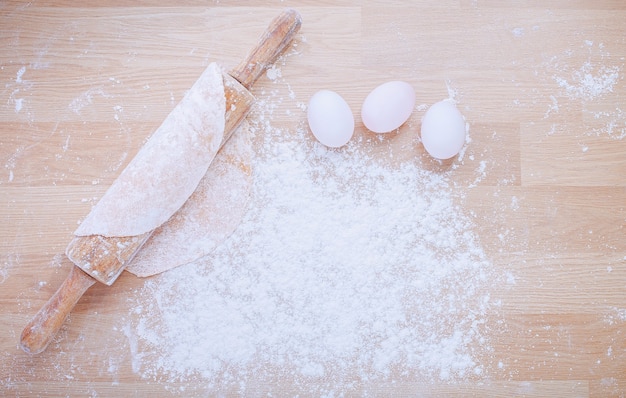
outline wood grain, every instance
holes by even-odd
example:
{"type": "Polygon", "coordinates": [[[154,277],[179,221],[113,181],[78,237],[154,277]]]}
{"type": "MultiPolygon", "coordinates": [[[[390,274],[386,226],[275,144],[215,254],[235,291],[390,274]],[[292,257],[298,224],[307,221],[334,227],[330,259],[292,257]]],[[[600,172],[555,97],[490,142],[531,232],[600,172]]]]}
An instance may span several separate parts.
{"type": "MultiPolygon", "coordinates": [[[[502,304],[487,322],[492,350],[481,358],[487,377],[456,384],[417,380],[391,384],[358,383],[354,394],[435,396],[618,397],[626,395],[626,243],[623,235],[626,216],[626,106],[624,22],[626,6],[622,1],[561,0],[516,2],[457,0],[437,2],[361,1],[203,2],[188,0],[164,6],[163,2],[114,0],[81,4],[65,1],[5,2],[0,5],[0,193],[0,243],[3,257],[0,266],[0,391],[5,395],[143,395],[166,396],[211,395],[210,386],[148,383],[132,368],[132,343],[120,326],[134,319],[127,301],[146,281],[124,274],[112,287],[92,286],[44,356],[30,357],[18,348],[19,333],[26,322],[62,282],[70,267],[60,256],[75,227],[210,61],[221,60],[228,69],[236,65],[265,26],[261,26],[285,6],[300,10],[304,28],[278,79],[258,82],[256,95],[282,99],[273,110],[273,124],[285,131],[294,131],[305,122],[305,112],[294,112],[318,89],[327,88],[341,93],[356,114],[356,134],[373,153],[419,158],[424,167],[435,170],[443,166],[429,160],[416,136],[426,106],[454,94],[470,126],[471,143],[452,175],[459,204],[470,217],[487,255],[506,280],[490,289],[492,299],[502,304]],[[416,87],[418,108],[399,134],[378,141],[361,125],[358,111],[367,93],[378,84],[395,78],[407,80],[416,87]]],[[[297,382],[280,390],[286,395],[298,392],[297,382]]],[[[259,394],[272,388],[260,383],[259,394]]]]}

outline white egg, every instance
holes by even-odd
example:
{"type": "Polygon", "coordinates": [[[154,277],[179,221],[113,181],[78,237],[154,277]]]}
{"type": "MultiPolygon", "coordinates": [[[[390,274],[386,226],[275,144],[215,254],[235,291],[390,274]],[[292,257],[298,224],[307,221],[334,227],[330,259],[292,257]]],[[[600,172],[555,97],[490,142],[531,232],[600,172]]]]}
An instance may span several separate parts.
{"type": "Polygon", "coordinates": [[[329,147],[340,147],[346,144],[353,135],[355,123],[353,114],[349,106],[346,102],[340,95],[333,91],[327,90],[320,90],[311,97],[308,104],[307,118],[310,129],[319,142],[329,147]]]}
{"type": "Polygon", "coordinates": [[[452,158],[457,155],[465,143],[466,137],[466,128],[465,119],[451,100],[443,100],[432,105],[428,110],[422,119],[421,134],[422,142],[427,152],[435,158],[443,160],[452,158]]]}
{"type": "Polygon", "coordinates": [[[391,81],[380,85],[370,92],[364,101],[361,111],[361,118],[366,128],[376,133],[385,133],[390,132],[398,128],[408,120],[415,106],[415,92],[411,85],[402,81],[391,81]]]}

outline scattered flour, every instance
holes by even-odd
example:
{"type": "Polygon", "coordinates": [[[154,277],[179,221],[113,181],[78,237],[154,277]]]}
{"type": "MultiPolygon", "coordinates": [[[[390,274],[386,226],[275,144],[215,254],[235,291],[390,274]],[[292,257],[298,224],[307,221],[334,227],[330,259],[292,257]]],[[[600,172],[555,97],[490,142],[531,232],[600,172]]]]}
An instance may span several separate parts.
{"type": "Polygon", "coordinates": [[[487,162],[486,160],[481,160],[478,167],[477,166],[476,172],[478,175],[475,179],[469,186],[469,188],[473,188],[477,186],[484,178],[486,178],[487,172],[486,174],[487,162]]]}
{"type": "Polygon", "coordinates": [[[235,385],[243,394],[256,383],[276,386],[288,378],[296,385],[318,386],[314,394],[342,394],[341,386],[381,380],[455,380],[485,374],[479,356],[490,349],[482,328],[492,304],[488,292],[492,278],[491,266],[472,231],[472,223],[453,202],[451,184],[445,175],[428,171],[411,162],[395,167],[383,166],[361,151],[356,141],[341,151],[329,150],[313,141],[304,128],[288,132],[274,128],[263,115],[255,115],[251,120],[260,120],[255,133],[262,141],[253,166],[253,189],[250,209],[233,235],[209,256],[148,280],[136,300],[142,311],[132,333],[133,365],[143,377],[161,381],[191,381],[200,376],[213,391],[225,391],[235,385]]]}
{"type": "Polygon", "coordinates": [[[96,87],[94,88],[90,88],[80,95],[72,100],[69,105],[69,109],[76,114],[80,114],[83,108],[92,104],[95,96],[100,96],[106,98],[112,97],[104,91],[101,87],[96,87]]]}
{"type": "Polygon", "coordinates": [[[581,66],[580,69],[572,71],[570,77],[555,77],[556,82],[570,99],[579,99],[587,101],[591,101],[603,95],[613,92],[614,87],[620,78],[620,68],[616,66],[595,65],[588,61],[581,66]]]}
{"type": "Polygon", "coordinates": [[[25,72],[26,72],[26,68],[27,67],[23,66],[18,70],[16,78],[16,83],[21,83],[23,82],[22,78],[25,72]]]}
{"type": "Polygon", "coordinates": [[[614,110],[608,112],[604,111],[596,112],[591,112],[593,123],[590,123],[588,134],[598,136],[604,135],[616,140],[620,140],[626,137],[626,113],[617,105],[614,110]]]}
{"type": "Polygon", "coordinates": [[[608,325],[612,325],[619,324],[626,322],[626,308],[611,307],[605,316],[604,320],[608,325]]]}
{"type": "Polygon", "coordinates": [[[552,95],[551,94],[550,99],[552,103],[544,115],[544,119],[547,119],[550,115],[552,113],[558,113],[559,111],[559,106],[558,101],[554,95],[552,95]]]}
{"type": "Polygon", "coordinates": [[[8,276],[8,271],[9,265],[7,262],[3,262],[5,263],[0,268],[0,284],[2,284],[7,280],[8,276]]]}
{"type": "Polygon", "coordinates": [[[27,81],[23,79],[23,76],[26,72],[26,66],[22,66],[16,73],[15,84],[7,83],[5,86],[6,89],[12,88],[12,89],[7,102],[9,104],[14,104],[14,110],[16,114],[21,112],[24,107],[24,98],[16,98],[21,93],[23,93],[32,87],[32,83],[27,81]]]}
{"type": "Polygon", "coordinates": [[[624,65],[618,63],[616,58],[612,57],[602,43],[595,44],[593,40],[585,40],[582,49],[587,55],[586,61],[578,68],[571,66],[573,57],[580,57],[579,52],[571,49],[561,55],[553,57],[546,67],[553,72],[551,78],[558,86],[560,92],[550,96],[551,104],[544,115],[544,120],[559,112],[559,105],[557,97],[572,102],[582,103],[584,117],[586,121],[586,134],[594,136],[607,136],[612,139],[620,140],[626,137],[626,117],[619,105],[612,109],[600,111],[595,110],[593,104],[599,101],[611,101],[616,104],[622,103],[619,92],[620,85],[623,80],[622,72],[624,65]]]}

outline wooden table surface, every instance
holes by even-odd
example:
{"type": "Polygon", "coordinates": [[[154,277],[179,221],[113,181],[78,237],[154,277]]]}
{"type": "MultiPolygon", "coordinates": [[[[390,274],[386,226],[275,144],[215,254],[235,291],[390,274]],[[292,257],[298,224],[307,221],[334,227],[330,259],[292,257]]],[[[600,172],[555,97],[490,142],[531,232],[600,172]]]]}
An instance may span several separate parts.
{"type": "MultiPolygon", "coordinates": [[[[626,122],[626,3],[620,0],[502,1],[498,0],[390,1],[181,1],[177,2],[109,0],[96,2],[42,1],[0,3],[0,291],[0,396],[159,396],[219,393],[200,378],[191,383],[145,378],[133,366],[133,342],[125,336],[120,318],[129,316],[128,301],[146,282],[127,273],[111,287],[95,286],[84,296],[53,345],[41,355],[30,356],[19,349],[18,339],[24,325],[62,282],[70,268],[62,254],[77,224],[204,69],[212,60],[233,67],[245,54],[274,15],[289,6],[301,12],[304,23],[293,50],[282,61],[279,77],[261,79],[253,92],[266,104],[279,97],[278,109],[297,111],[274,113],[273,125],[292,132],[307,119],[303,106],[314,92],[325,87],[341,93],[356,114],[356,137],[372,138],[360,122],[359,111],[364,98],[375,85],[397,78],[410,82],[416,89],[417,103],[407,127],[381,141],[382,146],[412,143],[402,156],[423,158],[424,167],[445,167],[428,159],[416,136],[426,106],[452,95],[469,124],[471,141],[449,175],[491,264],[509,282],[492,285],[489,294],[499,305],[496,316],[487,320],[490,351],[479,358],[485,371],[479,376],[447,381],[413,379],[378,384],[359,379],[345,393],[391,396],[471,396],[614,397],[626,395],[626,122]]],[[[307,395],[305,387],[288,383],[259,386],[258,395],[307,395]]],[[[237,388],[225,391],[237,396],[237,388]]]]}

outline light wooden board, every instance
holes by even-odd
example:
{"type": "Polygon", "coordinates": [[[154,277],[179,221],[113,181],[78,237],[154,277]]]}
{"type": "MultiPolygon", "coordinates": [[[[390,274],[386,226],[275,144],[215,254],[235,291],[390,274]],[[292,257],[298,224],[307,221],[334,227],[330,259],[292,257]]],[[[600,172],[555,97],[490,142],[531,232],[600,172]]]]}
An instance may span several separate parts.
{"type": "MultiPolygon", "coordinates": [[[[87,3],[59,1],[7,2],[0,3],[0,335],[0,395],[72,396],[187,395],[176,385],[143,380],[133,368],[133,343],[121,329],[129,318],[128,300],[145,282],[126,273],[112,287],[94,286],[82,300],[56,342],[42,355],[34,358],[18,350],[18,338],[23,326],[64,280],[70,266],[62,255],[72,231],[209,62],[218,60],[230,68],[243,57],[270,19],[284,7],[291,6],[302,12],[303,24],[296,54],[286,58],[279,81],[260,80],[256,94],[272,91],[280,101],[272,122],[287,131],[303,123],[306,115],[283,112],[306,102],[314,92],[325,87],[340,92],[357,115],[356,137],[370,137],[357,117],[363,99],[373,87],[390,79],[404,79],[416,87],[418,108],[405,128],[380,144],[405,149],[398,156],[417,156],[436,169],[415,138],[424,107],[453,94],[470,125],[471,142],[453,177],[463,206],[495,267],[515,275],[509,283],[492,287],[491,296],[502,304],[489,329],[493,352],[483,358],[487,377],[458,384],[440,383],[359,384],[355,391],[375,395],[609,397],[626,395],[626,80],[626,3],[619,1],[391,1],[173,2],[113,0],[87,3]]],[[[195,388],[209,394],[199,379],[195,388]]],[[[259,385],[260,393],[272,387],[259,385]]]]}

